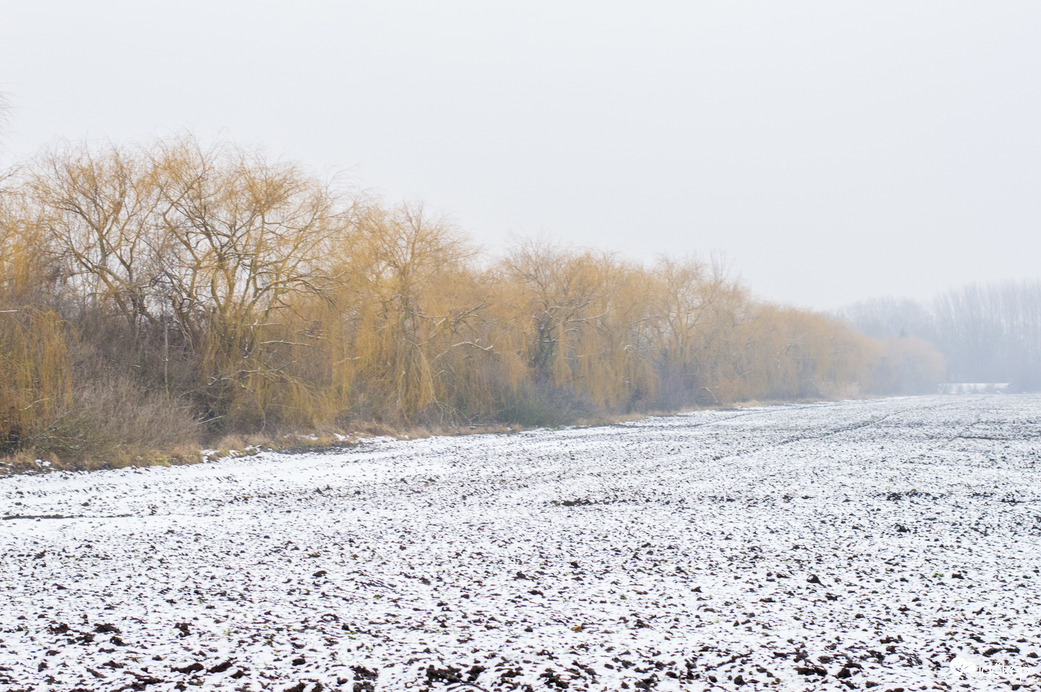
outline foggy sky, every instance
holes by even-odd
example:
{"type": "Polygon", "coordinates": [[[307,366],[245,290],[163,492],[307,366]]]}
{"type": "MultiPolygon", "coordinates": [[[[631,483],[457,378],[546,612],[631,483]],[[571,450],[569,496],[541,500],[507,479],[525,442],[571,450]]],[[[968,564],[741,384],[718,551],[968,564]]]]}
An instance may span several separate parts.
{"type": "Polygon", "coordinates": [[[533,236],[616,251],[621,256],[647,261],[657,256],[722,253],[757,296],[822,309],[877,296],[924,298],[961,283],[1041,276],[1041,3],[1035,1],[693,2],[415,2],[45,1],[0,0],[0,88],[14,105],[4,129],[0,160],[4,167],[62,139],[127,142],[190,131],[207,140],[222,136],[306,163],[324,175],[345,171],[359,186],[382,192],[388,201],[419,200],[450,215],[475,240],[494,253],[515,237],[533,236]]]}

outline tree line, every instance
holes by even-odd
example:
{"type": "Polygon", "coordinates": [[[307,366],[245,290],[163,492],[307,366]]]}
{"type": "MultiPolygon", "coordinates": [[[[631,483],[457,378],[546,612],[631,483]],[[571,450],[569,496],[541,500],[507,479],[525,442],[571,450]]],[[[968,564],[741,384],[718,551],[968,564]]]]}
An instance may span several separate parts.
{"type": "Polygon", "coordinates": [[[595,250],[523,240],[495,258],[481,253],[455,225],[417,204],[392,205],[286,162],[226,143],[206,148],[191,136],[139,146],[63,146],[10,169],[0,183],[0,453],[22,450],[72,459],[128,455],[231,432],[326,430],[372,420],[394,426],[555,425],[589,417],[756,400],[785,400],[932,388],[943,378],[943,358],[927,344],[866,336],[831,316],[757,300],[718,263],[668,256],[646,266],[595,250]]]}
{"type": "Polygon", "coordinates": [[[861,331],[879,339],[901,338],[928,341],[944,355],[947,364],[947,380],[951,382],[990,383],[1007,383],[1017,390],[1036,391],[1041,388],[1041,281],[1035,279],[987,284],[972,284],[943,292],[929,303],[906,300],[881,299],[859,303],[845,309],[840,315],[861,331]]]}

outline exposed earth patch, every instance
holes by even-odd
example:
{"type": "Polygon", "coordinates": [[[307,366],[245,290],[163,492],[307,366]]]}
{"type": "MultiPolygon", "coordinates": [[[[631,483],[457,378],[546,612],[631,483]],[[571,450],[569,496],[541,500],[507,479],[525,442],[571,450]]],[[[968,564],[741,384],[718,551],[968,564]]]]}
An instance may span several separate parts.
{"type": "Polygon", "coordinates": [[[1032,689],[1041,688],[1041,397],[1030,395],[909,398],[700,412],[605,427],[404,441],[376,440],[354,450],[323,454],[266,454],[193,466],[0,478],[0,690],[377,690],[1032,689]]]}

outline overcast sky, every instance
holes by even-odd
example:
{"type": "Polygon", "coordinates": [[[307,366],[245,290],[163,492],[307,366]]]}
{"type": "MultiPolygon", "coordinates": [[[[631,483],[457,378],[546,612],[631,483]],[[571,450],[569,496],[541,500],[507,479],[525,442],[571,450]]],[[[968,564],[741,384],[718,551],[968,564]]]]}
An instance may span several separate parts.
{"type": "Polygon", "coordinates": [[[878,295],[923,298],[964,283],[1041,276],[1041,2],[936,0],[642,2],[495,0],[272,2],[70,0],[39,2],[0,0],[0,87],[13,107],[5,126],[0,158],[6,166],[64,138],[130,142],[190,130],[206,140],[222,136],[306,163],[324,175],[341,171],[390,200],[420,200],[450,215],[475,240],[494,253],[516,237],[532,236],[605,249],[646,262],[657,256],[722,253],[748,286],[760,297],[823,310],[878,295]]]}

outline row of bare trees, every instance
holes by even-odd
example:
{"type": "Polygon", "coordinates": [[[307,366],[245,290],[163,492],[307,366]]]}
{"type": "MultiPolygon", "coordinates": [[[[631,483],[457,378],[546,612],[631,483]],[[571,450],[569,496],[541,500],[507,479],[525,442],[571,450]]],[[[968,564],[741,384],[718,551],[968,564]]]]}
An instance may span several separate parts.
{"type": "Polygon", "coordinates": [[[1041,280],[1009,281],[989,285],[972,284],[944,292],[927,304],[906,300],[880,299],[849,306],[842,315],[864,333],[878,338],[928,341],[944,354],[947,364],[947,379],[952,382],[1007,383],[1020,390],[1038,390],[1041,386],[1041,280]]]}
{"type": "MultiPolygon", "coordinates": [[[[588,414],[659,409],[747,400],[829,396],[885,388],[892,349],[826,316],[756,301],[719,266],[690,259],[662,259],[651,267],[634,264],[604,253],[531,242],[519,244],[498,259],[482,257],[456,228],[418,205],[389,206],[319,179],[298,167],[226,144],[207,149],[190,137],[141,147],[62,147],[7,174],[0,201],[0,445],[23,446],[53,438],[57,420],[82,420],[83,392],[118,391],[134,405],[129,417],[144,411],[167,429],[245,430],[322,427],[360,419],[406,424],[494,422],[553,423],[588,414]]],[[[901,354],[907,367],[930,370],[935,354],[901,354]]],[[[78,433],[68,433],[62,450],[75,455],[78,433]]]]}

